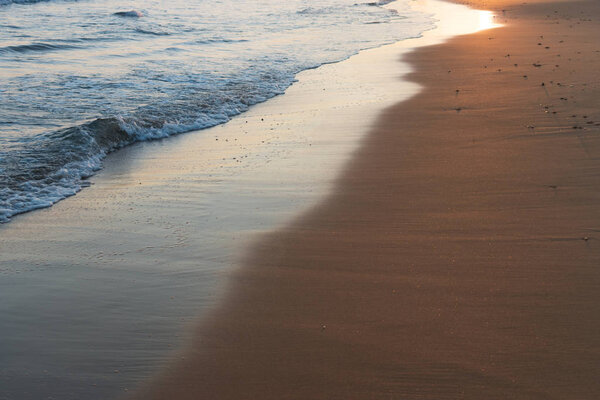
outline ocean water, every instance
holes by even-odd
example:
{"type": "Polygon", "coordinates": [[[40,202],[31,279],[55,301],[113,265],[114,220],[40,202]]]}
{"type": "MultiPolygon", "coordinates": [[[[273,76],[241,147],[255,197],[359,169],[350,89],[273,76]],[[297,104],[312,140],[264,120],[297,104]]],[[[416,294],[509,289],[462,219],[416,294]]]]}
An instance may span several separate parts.
{"type": "Polygon", "coordinates": [[[347,58],[361,50],[416,36],[434,25],[428,16],[410,10],[407,1],[397,11],[386,8],[385,1],[365,2],[358,0],[172,0],[168,1],[146,0],[0,0],[0,224],[17,214],[48,206],[77,192],[87,185],[87,179],[100,169],[107,153],[139,141],[158,139],[223,123],[257,103],[283,93],[300,71],[347,58]]]}

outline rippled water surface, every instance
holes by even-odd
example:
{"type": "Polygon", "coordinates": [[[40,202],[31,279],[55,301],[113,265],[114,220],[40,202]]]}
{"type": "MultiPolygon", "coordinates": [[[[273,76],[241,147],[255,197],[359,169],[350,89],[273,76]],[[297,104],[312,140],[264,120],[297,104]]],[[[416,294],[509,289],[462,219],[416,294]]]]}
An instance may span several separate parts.
{"type": "Polygon", "coordinates": [[[222,123],[251,106],[283,92],[293,81],[295,74],[302,70],[341,60],[363,49],[418,35],[431,26],[430,18],[411,11],[394,12],[377,3],[357,2],[353,0],[252,0],[173,0],[169,1],[141,0],[122,1],[108,0],[70,1],[0,0],[0,178],[0,222],[6,222],[15,214],[47,206],[80,190],[88,177],[100,168],[104,156],[112,150],[138,141],[165,137],[222,123]]]}

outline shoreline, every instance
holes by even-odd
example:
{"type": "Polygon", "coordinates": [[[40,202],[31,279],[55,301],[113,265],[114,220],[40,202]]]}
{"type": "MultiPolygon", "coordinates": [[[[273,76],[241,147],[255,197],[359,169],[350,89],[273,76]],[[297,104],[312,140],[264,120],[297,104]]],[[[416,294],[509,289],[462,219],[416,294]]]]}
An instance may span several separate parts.
{"type": "MultiPolygon", "coordinates": [[[[133,390],[141,380],[150,379],[195,333],[196,324],[221,302],[230,275],[244,262],[238,258],[262,236],[292,223],[297,214],[318,204],[334,187],[336,177],[360,146],[382,109],[418,93],[418,86],[398,79],[412,69],[396,59],[418,43],[440,41],[452,31],[427,31],[424,37],[360,52],[349,60],[302,72],[287,93],[256,106],[226,124],[194,134],[181,135],[164,141],[139,143],[109,155],[104,169],[90,179],[94,186],[49,208],[16,217],[11,223],[0,226],[0,300],[3,323],[3,343],[0,352],[7,365],[0,374],[2,392],[21,400],[52,394],[62,398],[106,398],[133,390]]],[[[479,13],[469,12],[461,29],[474,29],[480,25],[479,13]]],[[[414,4],[425,8],[429,1],[414,4]]]]}
{"type": "Polygon", "coordinates": [[[488,5],[501,12],[505,25],[501,30],[458,37],[440,45],[421,48],[405,57],[415,68],[409,78],[424,88],[416,97],[386,109],[338,180],[331,196],[292,224],[267,235],[257,243],[231,281],[227,301],[198,329],[198,338],[181,362],[138,397],[147,398],[285,399],[413,399],[498,399],[597,398],[600,394],[597,378],[600,349],[600,241],[599,189],[600,117],[598,113],[600,49],[592,39],[598,35],[600,6],[591,1],[552,3],[538,1],[525,5],[515,1],[468,1],[472,5],[488,5]]]}

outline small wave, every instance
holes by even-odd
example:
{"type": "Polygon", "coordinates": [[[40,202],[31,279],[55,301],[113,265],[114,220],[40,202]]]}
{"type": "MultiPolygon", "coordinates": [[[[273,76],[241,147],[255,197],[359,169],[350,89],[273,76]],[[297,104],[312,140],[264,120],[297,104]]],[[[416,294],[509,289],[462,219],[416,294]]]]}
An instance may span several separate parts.
{"type": "Polygon", "coordinates": [[[113,15],[121,17],[132,18],[140,18],[144,16],[145,15],[141,12],[136,10],[131,10],[129,11],[121,11],[113,13],[113,15]]]}
{"type": "Polygon", "coordinates": [[[102,162],[108,153],[136,142],[160,139],[182,133],[211,127],[228,121],[231,117],[247,110],[250,106],[282,93],[292,81],[291,77],[279,76],[274,72],[263,76],[265,80],[272,81],[268,86],[256,85],[250,82],[229,82],[226,89],[220,93],[212,92],[198,98],[183,98],[170,104],[163,103],[141,108],[132,116],[101,118],[85,124],[38,135],[19,141],[18,147],[3,152],[0,146],[0,223],[8,222],[12,216],[33,210],[50,206],[66,197],[74,195],[87,185],[85,180],[102,167],[102,162]]]}
{"type": "Polygon", "coordinates": [[[373,6],[382,6],[386,5],[395,1],[396,0],[378,0],[380,1],[363,3],[364,5],[373,6]]]}
{"type": "Polygon", "coordinates": [[[86,185],[85,179],[101,168],[102,159],[110,152],[135,141],[135,137],[126,131],[122,125],[123,121],[116,118],[98,119],[80,126],[68,128],[49,134],[38,135],[29,139],[23,149],[4,154],[0,153],[1,168],[3,172],[0,176],[0,223],[9,221],[11,216],[37,209],[51,206],[58,201],[75,194],[86,185]]]}
{"type": "Polygon", "coordinates": [[[79,48],[78,46],[68,45],[61,45],[45,43],[32,43],[25,45],[16,45],[10,46],[0,47],[0,53],[22,53],[37,52],[54,51],[68,49],[74,49],[79,48]]]}
{"type": "Polygon", "coordinates": [[[143,34],[158,36],[167,36],[171,34],[169,32],[153,30],[147,29],[137,28],[136,27],[135,32],[143,34]]]}
{"type": "Polygon", "coordinates": [[[5,6],[13,4],[32,4],[51,1],[52,0],[0,0],[0,6],[5,6]]]}
{"type": "Polygon", "coordinates": [[[229,39],[221,37],[214,37],[212,38],[211,38],[199,40],[194,41],[195,44],[204,44],[223,43],[239,43],[248,42],[248,40],[246,39],[229,39]]]}
{"type": "MultiPolygon", "coordinates": [[[[309,6],[298,11],[295,13],[302,15],[319,15],[333,13],[341,10],[339,8],[328,6],[330,7],[317,7],[309,6]]],[[[361,7],[368,6],[381,7],[393,2],[397,0],[378,0],[380,1],[361,3],[354,3],[353,6],[361,7]]]]}
{"type": "Polygon", "coordinates": [[[325,8],[307,7],[303,9],[298,11],[297,10],[297,14],[304,15],[309,15],[322,14],[327,13],[330,8],[327,7],[325,8]]]}
{"type": "Polygon", "coordinates": [[[84,44],[98,42],[108,42],[123,41],[124,37],[109,32],[109,33],[103,35],[84,37],[86,36],[61,39],[57,38],[53,39],[54,42],[63,43],[69,43],[65,46],[70,46],[73,48],[82,48],[76,45],[68,45],[74,43],[84,44]]]}
{"type": "Polygon", "coordinates": [[[111,152],[136,142],[160,139],[181,133],[213,126],[228,120],[229,115],[218,115],[208,118],[200,118],[189,124],[170,123],[150,117],[143,120],[117,118],[113,117],[98,119],[86,124],[32,137],[24,142],[21,150],[0,153],[0,223],[9,222],[12,216],[38,209],[48,207],[65,198],[74,195],[89,184],[86,180],[101,168],[103,159],[111,152]]]}

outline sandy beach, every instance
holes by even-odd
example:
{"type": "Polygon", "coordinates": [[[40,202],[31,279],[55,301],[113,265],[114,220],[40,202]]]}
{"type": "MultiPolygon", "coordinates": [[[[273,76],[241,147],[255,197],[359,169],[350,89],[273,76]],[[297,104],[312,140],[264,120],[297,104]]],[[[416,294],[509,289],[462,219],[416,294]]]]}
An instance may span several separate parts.
{"type": "Polygon", "coordinates": [[[469,1],[469,5],[495,11],[504,27],[456,38],[444,44],[422,48],[403,58],[415,67],[410,79],[424,88],[416,97],[386,109],[336,183],[334,191],[326,200],[288,225],[263,237],[250,251],[238,272],[230,279],[226,298],[198,330],[194,344],[172,368],[138,396],[143,399],[594,399],[600,397],[598,370],[600,363],[600,207],[600,108],[600,47],[598,43],[600,7],[596,1],[532,2],[500,1],[469,1]]]}
{"type": "Polygon", "coordinates": [[[410,7],[436,17],[437,27],[416,38],[360,52],[346,60],[303,71],[285,93],[253,107],[222,125],[157,141],[138,143],[108,155],[103,170],[88,180],[91,186],[51,207],[17,216],[0,228],[0,400],[74,399],[324,399],[583,399],[600,399],[600,41],[600,5],[597,1],[497,0],[415,0],[410,7]]]}
{"type": "Polygon", "coordinates": [[[439,43],[452,35],[476,31],[492,24],[492,15],[441,2],[423,1],[412,6],[426,13],[439,14],[437,27],[420,37],[361,52],[347,60],[302,72],[285,94],[253,107],[249,111],[220,126],[159,141],[139,143],[109,155],[102,171],[89,180],[91,186],[52,207],[17,216],[10,223],[0,225],[0,307],[2,340],[0,344],[0,398],[25,400],[51,396],[63,399],[106,399],[127,393],[149,381],[174,359],[180,360],[199,323],[227,297],[230,273],[242,267],[248,250],[267,233],[289,225],[301,214],[322,201],[337,186],[335,181],[376,122],[382,110],[419,92],[419,84],[400,79],[414,68],[398,58],[417,46],[439,43]],[[440,17],[451,14],[455,19],[440,17]]]}

